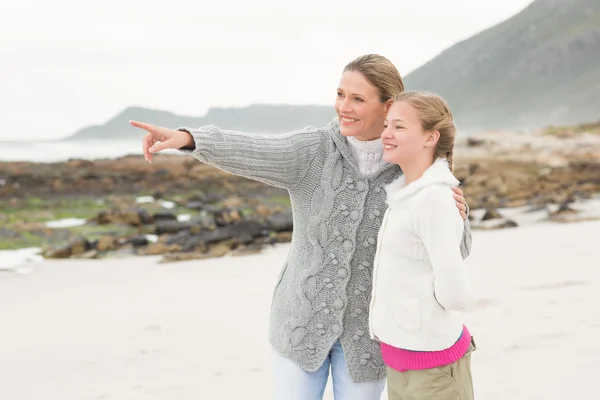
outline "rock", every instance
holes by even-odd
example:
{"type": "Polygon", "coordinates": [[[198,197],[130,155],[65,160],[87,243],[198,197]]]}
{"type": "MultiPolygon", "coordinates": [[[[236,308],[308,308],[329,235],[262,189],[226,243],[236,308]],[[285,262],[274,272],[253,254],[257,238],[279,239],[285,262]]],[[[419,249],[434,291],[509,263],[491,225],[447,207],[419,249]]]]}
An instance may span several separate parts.
{"type": "Polygon", "coordinates": [[[548,213],[548,220],[555,222],[576,222],[582,219],[577,215],[581,212],[570,207],[571,203],[570,200],[567,200],[559,206],[559,207],[556,211],[548,213]]]}
{"type": "Polygon", "coordinates": [[[200,233],[202,231],[213,231],[218,228],[217,227],[216,223],[212,215],[209,215],[205,216],[194,225],[190,228],[190,232],[194,234],[200,233]]]}
{"type": "Polygon", "coordinates": [[[221,226],[221,227],[239,222],[243,220],[243,216],[242,215],[241,210],[235,209],[221,209],[213,213],[214,220],[217,227],[221,226]]]}
{"type": "Polygon", "coordinates": [[[85,259],[94,259],[98,258],[98,251],[93,249],[88,251],[78,256],[78,258],[85,259]]]}
{"type": "Polygon", "coordinates": [[[199,260],[203,259],[212,258],[212,256],[208,254],[199,252],[191,252],[187,253],[178,253],[164,254],[159,263],[166,263],[182,261],[195,260],[199,260]]]}
{"type": "Polygon", "coordinates": [[[66,162],[66,167],[79,170],[83,169],[92,168],[94,167],[94,162],[89,160],[77,159],[71,159],[66,162]]]}
{"type": "MultiPolygon", "coordinates": [[[[212,193],[212,191],[206,194],[202,193],[197,193],[192,195],[187,198],[187,202],[196,202],[205,204],[216,203],[222,201],[222,195],[221,195],[217,193],[212,193]]],[[[195,166],[200,166],[201,168],[204,166],[196,164],[195,166]]]]}
{"type": "Polygon", "coordinates": [[[221,201],[223,197],[223,193],[220,194],[216,191],[210,191],[204,195],[204,201],[207,203],[217,203],[221,201]]]}
{"type": "Polygon", "coordinates": [[[243,256],[248,255],[257,254],[261,252],[263,248],[263,246],[258,244],[253,244],[251,245],[238,247],[234,250],[231,253],[232,256],[243,256]]]}
{"type": "MultiPolygon", "coordinates": [[[[468,165],[468,171],[469,171],[468,175],[471,176],[473,175],[479,170],[480,166],[480,165],[476,163],[472,163],[468,165]]],[[[461,178],[461,182],[463,181],[461,178]]]]}
{"type": "Polygon", "coordinates": [[[518,225],[515,221],[507,219],[504,219],[503,221],[495,226],[494,229],[498,229],[511,228],[518,227],[518,225]]]}
{"type": "MultiPolygon", "coordinates": [[[[475,208],[480,208],[479,204],[488,209],[493,209],[499,206],[499,200],[497,195],[492,193],[486,192],[486,194],[481,197],[475,204],[470,204],[470,207],[475,208]]],[[[466,193],[465,192],[465,196],[468,196],[466,193]]],[[[468,197],[466,197],[468,202],[468,197]]]]}
{"type": "Polygon", "coordinates": [[[532,213],[539,212],[548,211],[548,206],[545,204],[538,204],[540,205],[535,205],[530,207],[529,209],[524,212],[526,213],[532,213]]]}
{"type": "Polygon", "coordinates": [[[515,221],[504,218],[495,218],[475,224],[471,227],[474,229],[485,230],[492,230],[510,228],[518,227],[518,225],[515,221]]]}
{"type": "Polygon", "coordinates": [[[487,209],[482,218],[481,221],[485,221],[493,219],[499,219],[503,218],[501,214],[495,209],[487,209]]]}
{"type": "Polygon", "coordinates": [[[234,237],[233,242],[236,245],[248,245],[254,242],[255,236],[249,233],[243,233],[239,235],[234,237]]]}
{"type": "Polygon", "coordinates": [[[151,223],[152,222],[152,218],[144,209],[135,207],[137,208],[118,209],[114,209],[107,211],[103,211],[97,214],[95,218],[91,220],[99,225],[114,224],[127,224],[133,226],[139,226],[151,223]]]}
{"type": "Polygon", "coordinates": [[[160,262],[163,263],[181,261],[203,259],[221,257],[227,254],[231,251],[233,245],[233,241],[224,241],[215,244],[208,249],[210,250],[203,252],[199,251],[183,252],[174,252],[170,254],[164,254],[160,262]]]}
{"type": "Polygon", "coordinates": [[[275,236],[276,238],[276,242],[279,243],[287,243],[292,241],[292,232],[280,232],[275,236]]]}
{"type": "Polygon", "coordinates": [[[214,231],[209,233],[205,233],[207,236],[207,243],[209,243],[211,233],[215,235],[221,235],[223,236],[228,235],[231,239],[241,238],[245,237],[250,236],[254,238],[267,235],[268,232],[266,228],[261,222],[249,220],[250,221],[244,221],[237,223],[224,227],[219,228],[214,231]]]}
{"type": "Polygon", "coordinates": [[[168,169],[164,169],[160,168],[162,169],[156,169],[153,173],[154,177],[157,178],[162,179],[166,179],[169,177],[170,173],[168,169]]]}
{"type": "Polygon", "coordinates": [[[97,244],[93,247],[99,251],[103,252],[110,251],[116,249],[117,245],[117,241],[115,237],[111,236],[103,236],[99,238],[97,244]]]}
{"type": "Polygon", "coordinates": [[[552,213],[553,215],[564,214],[576,214],[580,212],[574,209],[570,207],[571,202],[563,202],[556,211],[552,213]]]}
{"type": "Polygon", "coordinates": [[[91,249],[90,243],[83,237],[77,237],[79,238],[72,239],[65,243],[47,248],[43,249],[42,254],[45,258],[67,258],[78,255],[82,254],[91,249]]]}
{"type": "Polygon", "coordinates": [[[267,218],[273,214],[273,213],[272,209],[264,205],[257,205],[254,209],[254,210],[256,213],[258,215],[264,218],[267,218]]]}
{"type": "Polygon", "coordinates": [[[200,201],[191,201],[186,204],[186,208],[193,209],[191,210],[203,211],[206,206],[204,202],[200,201]]]}
{"type": "Polygon", "coordinates": [[[208,254],[212,257],[221,257],[225,255],[231,251],[233,243],[229,241],[225,241],[214,245],[210,247],[208,254]]]}
{"type": "Polygon", "coordinates": [[[266,235],[267,232],[262,224],[257,221],[244,221],[236,224],[220,227],[212,231],[205,231],[193,236],[196,242],[202,242],[208,245],[226,240],[233,239],[238,241],[236,242],[247,242],[252,240],[249,238],[254,238],[266,235]]]}
{"type": "Polygon", "coordinates": [[[269,229],[270,229],[276,232],[293,231],[293,216],[291,211],[284,213],[280,213],[271,215],[267,220],[268,225],[269,229]]]}
{"type": "Polygon", "coordinates": [[[232,197],[225,199],[222,203],[222,207],[225,209],[237,209],[245,207],[249,204],[248,203],[247,201],[239,197],[232,197]]]}
{"type": "Polygon", "coordinates": [[[218,205],[212,204],[206,204],[204,207],[203,212],[204,210],[207,214],[212,215],[221,211],[222,211],[222,207],[218,205]]]}
{"type": "Polygon", "coordinates": [[[193,235],[186,231],[182,231],[177,234],[167,238],[165,241],[165,244],[170,245],[175,245],[179,246],[180,251],[185,252],[192,252],[196,251],[205,252],[207,248],[206,244],[201,236],[197,234],[193,235]]]}
{"type": "Polygon", "coordinates": [[[129,243],[125,243],[118,248],[114,251],[103,254],[103,258],[120,258],[129,257],[132,255],[136,255],[141,253],[139,252],[135,252],[133,246],[129,243]]]}
{"type": "Polygon", "coordinates": [[[137,236],[130,239],[125,243],[130,244],[135,248],[145,246],[149,244],[148,238],[145,236],[137,236]]]}
{"type": "Polygon", "coordinates": [[[155,226],[155,234],[159,236],[166,234],[175,234],[179,232],[188,230],[189,231],[193,224],[193,223],[189,221],[165,220],[163,221],[159,221],[155,226]]]}
{"type": "Polygon", "coordinates": [[[468,147],[479,147],[484,145],[486,140],[473,138],[471,137],[472,138],[468,138],[466,143],[468,147]]]}
{"type": "Polygon", "coordinates": [[[174,213],[168,212],[157,212],[153,214],[153,221],[156,223],[163,221],[177,221],[177,217],[174,213]]]}
{"type": "MultiPolygon", "coordinates": [[[[252,243],[259,246],[263,246],[272,245],[278,243],[276,234],[270,234],[272,235],[261,237],[255,238],[254,242],[252,243]]],[[[285,234],[285,231],[284,233],[281,234],[285,234]]]]}
{"type": "Polygon", "coordinates": [[[235,224],[219,227],[213,230],[203,230],[195,234],[190,230],[182,230],[166,238],[164,243],[168,246],[177,244],[182,252],[188,252],[203,251],[215,244],[226,241],[230,242],[232,246],[252,244],[256,238],[267,236],[268,232],[260,221],[243,221],[235,224]]]}
{"type": "Polygon", "coordinates": [[[528,200],[521,198],[523,199],[519,199],[507,200],[502,206],[508,208],[523,207],[529,204],[528,200]]]}
{"type": "Polygon", "coordinates": [[[190,202],[199,202],[204,203],[208,202],[207,198],[205,195],[197,193],[187,198],[187,201],[190,202]]]}
{"type": "Polygon", "coordinates": [[[150,244],[141,250],[140,249],[140,254],[151,255],[160,255],[168,253],[172,253],[180,251],[181,247],[175,244],[169,245],[159,242],[157,243],[150,244]]]}

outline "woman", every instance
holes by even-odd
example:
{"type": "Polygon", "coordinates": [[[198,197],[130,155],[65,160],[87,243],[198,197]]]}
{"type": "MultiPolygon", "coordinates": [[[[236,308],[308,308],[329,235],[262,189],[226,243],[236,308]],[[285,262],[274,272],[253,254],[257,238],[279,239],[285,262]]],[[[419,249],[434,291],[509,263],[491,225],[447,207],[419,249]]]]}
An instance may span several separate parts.
{"type": "Polygon", "coordinates": [[[370,336],[380,341],[383,359],[388,368],[387,383],[389,400],[469,400],[474,398],[469,356],[475,345],[460,313],[471,304],[473,291],[459,247],[463,236],[464,224],[455,211],[451,188],[457,186],[459,182],[451,172],[455,133],[452,115],[446,102],[439,96],[414,92],[404,92],[398,96],[388,113],[382,138],[385,161],[399,166],[404,174],[386,187],[388,205],[378,237],[378,249],[375,257],[370,315],[370,336]]]}
{"type": "MultiPolygon", "coordinates": [[[[250,134],[224,130],[212,125],[194,129],[174,130],[137,122],[131,124],[149,132],[142,141],[145,158],[151,163],[153,153],[166,149],[183,149],[199,160],[229,172],[289,190],[294,217],[294,230],[290,250],[274,290],[270,321],[270,341],[275,351],[275,399],[317,400],[322,398],[331,367],[335,398],[346,400],[379,400],[385,384],[386,370],[378,343],[369,339],[368,320],[372,266],[377,244],[376,238],[386,206],[384,187],[402,174],[399,166],[383,163],[380,136],[386,114],[396,95],[404,90],[402,78],[391,62],[382,56],[370,54],[357,58],[345,67],[337,92],[335,107],[338,118],[323,128],[310,127],[278,136],[250,134]]],[[[469,251],[471,238],[463,194],[457,190],[457,206],[465,222],[465,233],[461,248],[465,257],[469,251]]]]}

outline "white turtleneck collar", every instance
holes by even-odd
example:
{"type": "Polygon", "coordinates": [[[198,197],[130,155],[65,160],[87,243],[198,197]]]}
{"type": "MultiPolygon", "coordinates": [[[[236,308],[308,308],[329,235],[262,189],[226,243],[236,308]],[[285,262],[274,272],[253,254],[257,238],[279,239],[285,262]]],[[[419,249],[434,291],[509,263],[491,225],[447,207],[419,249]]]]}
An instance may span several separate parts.
{"type": "Polygon", "coordinates": [[[405,186],[405,175],[401,176],[389,184],[385,187],[388,201],[388,205],[391,200],[399,200],[411,195],[424,188],[425,187],[435,184],[444,184],[450,187],[458,186],[460,183],[450,169],[448,161],[446,158],[437,158],[435,162],[424,172],[422,176],[405,186]]]}
{"type": "Polygon", "coordinates": [[[349,147],[358,163],[359,169],[361,173],[369,177],[372,177],[382,170],[387,164],[387,163],[382,160],[383,150],[382,142],[380,138],[372,141],[361,141],[350,135],[347,139],[349,147]]]}

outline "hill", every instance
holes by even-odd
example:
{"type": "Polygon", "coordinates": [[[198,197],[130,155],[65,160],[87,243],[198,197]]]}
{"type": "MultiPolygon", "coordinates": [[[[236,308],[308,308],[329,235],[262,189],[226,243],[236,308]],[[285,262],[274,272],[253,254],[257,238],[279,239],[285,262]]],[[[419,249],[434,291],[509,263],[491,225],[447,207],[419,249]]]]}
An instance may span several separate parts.
{"type": "Polygon", "coordinates": [[[147,122],[162,126],[177,128],[182,126],[195,127],[211,124],[227,129],[258,133],[281,133],[310,126],[324,126],[335,117],[335,112],[332,106],[322,106],[308,105],[304,106],[284,105],[262,105],[258,104],[242,108],[211,108],[204,117],[193,117],[177,115],[169,112],[138,107],[130,107],[102,125],[87,127],[70,136],[67,140],[99,139],[130,137],[139,138],[139,131],[129,125],[128,120],[135,120],[147,122]]]}
{"type": "Polygon", "coordinates": [[[600,117],[600,80],[600,0],[536,0],[520,13],[497,25],[451,47],[406,77],[406,89],[432,91],[443,95],[450,103],[459,125],[465,130],[486,129],[527,128],[558,124],[574,124],[589,121],[597,121],[600,117]]]}

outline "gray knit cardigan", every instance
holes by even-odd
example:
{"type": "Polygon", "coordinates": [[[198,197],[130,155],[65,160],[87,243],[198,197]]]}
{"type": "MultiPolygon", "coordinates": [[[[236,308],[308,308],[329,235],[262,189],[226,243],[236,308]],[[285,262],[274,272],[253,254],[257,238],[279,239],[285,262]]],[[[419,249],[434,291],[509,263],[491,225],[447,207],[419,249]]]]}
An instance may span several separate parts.
{"type": "MultiPolygon", "coordinates": [[[[231,173],[287,189],[290,195],[294,226],[291,246],[274,289],[270,320],[269,340],[277,352],[290,359],[306,371],[314,372],[321,366],[336,341],[341,339],[351,378],[356,382],[377,380],[385,377],[386,369],[381,357],[379,344],[369,338],[368,318],[373,266],[379,228],[386,209],[385,186],[401,175],[400,167],[390,164],[374,177],[363,176],[345,138],[340,133],[338,121],[333,121],[323,128],[310,127],[280,135],[262,135],[223,130],[213,125],[196,128],[182,128],[192,133],[196,148],[190,153],[197,159],[231,173]]],[[[464,258],[470,253],[471,233],[467,219],[461,250],[464,258]]]]}

